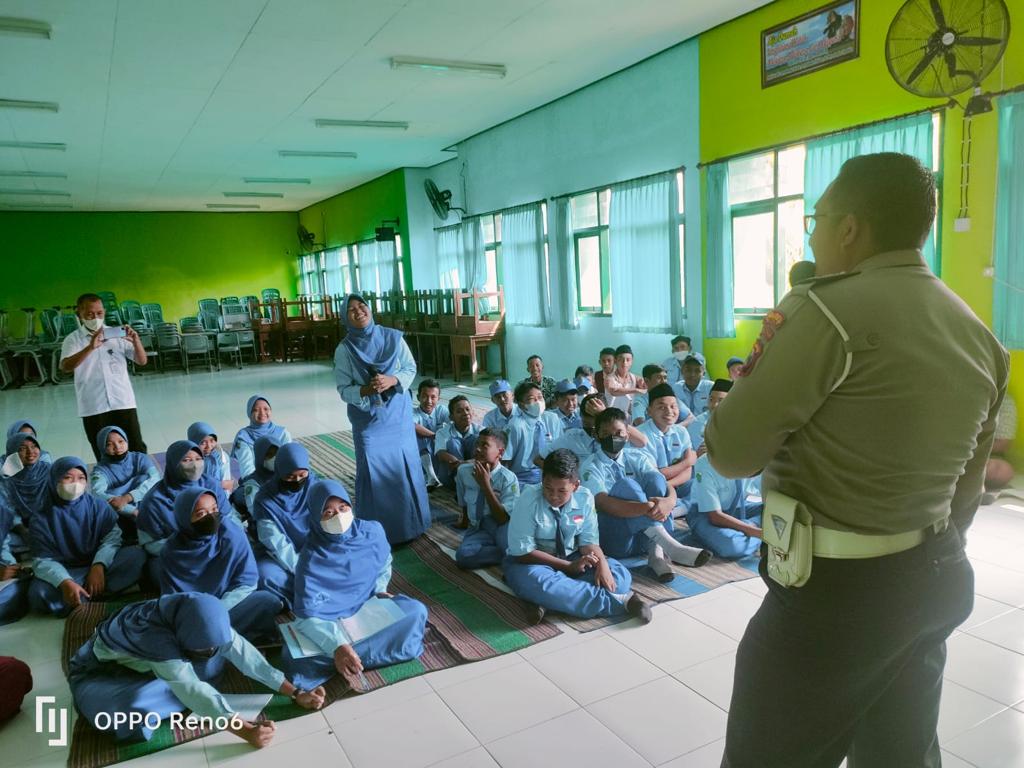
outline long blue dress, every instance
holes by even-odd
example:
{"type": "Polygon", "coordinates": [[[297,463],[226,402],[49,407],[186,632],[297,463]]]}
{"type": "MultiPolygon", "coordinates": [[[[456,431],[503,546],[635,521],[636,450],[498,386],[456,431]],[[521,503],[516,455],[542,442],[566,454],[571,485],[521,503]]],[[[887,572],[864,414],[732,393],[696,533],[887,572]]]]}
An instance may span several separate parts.
{"type": "Polygon", "coordinates": [[[380,521],[391,544],[407,542],[423,534],[430,525],[430,511],[412,416],[411,400],[408,393],[416,373],[416,364],[400,331],[379,326],[371,320],[367,327],[359,329],[349,324],[347,315],[349,303],[354,300],[363,301],[360,296],[353,294],[347,297],[341,310],[348,333],[335,352],[335,378],[339,395],[348,405],[348,417],[352,425],[356,457],[356,496],[361,519],[380,521]],[[363,397],[358,390],[372,379],[371,370],[398,378],[398,385],[379,396],[363,397]]]}

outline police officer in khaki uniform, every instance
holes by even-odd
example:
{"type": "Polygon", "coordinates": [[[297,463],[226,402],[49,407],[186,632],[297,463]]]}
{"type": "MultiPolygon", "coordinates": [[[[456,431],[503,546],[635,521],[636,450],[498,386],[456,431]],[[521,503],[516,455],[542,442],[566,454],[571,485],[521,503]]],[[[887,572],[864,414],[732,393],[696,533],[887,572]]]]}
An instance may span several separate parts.
{"type": "MultiPolygon", "coordinates": [[[[848,754],[850,768],[914,768],[941,765],[936,730],[947,636],[969,615],[973,604],[973,574],[961,541],[979,505],[998,410],[1008,378],[1008,354],[968,307],[929,271],[919,251],[936,216],[933,175],[910,156],[885,153],[850,159],[807,219],[818,277],[795,287],[766,319],[762,333],[729,397],[715,410],[705,434],[711,464],[726,477],[740,478],[763,471],[763,488],[802,502],[814,526],[810,577],[801,587],[784,587],[770,578],[762,547],[761,574],[769,589],[739,645],[723,767],[833,768],[848,754]]],[[[764,526],[768,537],[772,511],[766,508],[764,526]]]]}

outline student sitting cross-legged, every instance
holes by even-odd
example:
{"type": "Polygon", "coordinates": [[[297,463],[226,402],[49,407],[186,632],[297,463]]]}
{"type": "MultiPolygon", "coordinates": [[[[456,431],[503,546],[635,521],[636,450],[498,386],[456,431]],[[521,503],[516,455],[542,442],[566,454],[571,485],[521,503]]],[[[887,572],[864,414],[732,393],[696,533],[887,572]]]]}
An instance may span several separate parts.
{"type": "Polygon", "coordinates": [[[147,453],[129,451],[127,435],[121,428],[113,426],[101,429],[96,440],[100,458],[90,474],[90,483],[93,494],[109,503],[119,516],[119,523],[127,537],[133,539],[137,536],[136,523],[138,505],[152,487],[162,479],[156,466],[147,453]]]}
{"type": "Polygon", "coordinates": [[[279,638],[274,618],[283,608],[283,602],[272,593],[257,589],[258,573],[255,558],[245,532],[235,524],[221,522],[216,496],[204,488],[190,488],[177,497],[174,508],[178,531],[165,542],[160,555],[160,589],[162,594],[201,592],[217,597],[228,611],[232,628],[251,641],[279,638]]]}
{"type": "MultiPolygon", "coordinates": [[[[597,449],[597,442],[594,438],[594,423],[598,414],[607,408],[602,395],[594,393],[584,397],[580,404],[581,422],[581,428],[577,428],[566,430],[545,449],[544,458],[551,451],[561,448],[566,448],[572,451],[577,457],[581,464],[597,449]]],[[[627,437],[630,445],[639,448],[646,446],[648,440],[635,426],[627,425],[627,437]]]]}
{"type": "Polygon", "coordinates": [[[389,543],[380,522],[356,518],[347,492],[342,484],[333,480],[316,481],[311,490],[308,511],[308,536],[299,556],[295,574],[294,602],[295,628],[313,643],[321,653],[304,658],[293,658],[287,643],[282,652],[282,665],[294,681],[302,687],[317,686],[339,672],[352,678],[363,671],[415,659],[422,654],[427,612],[425,604],[406,596],[388,594],[392,560],[389,543]],[[354,641],[339,620],[379,614],[383,607],[381,600],[390,601],[388,609],[399,608],[392,622],[365,637],[354,641]]]}
{"type": "Polygon", "coordinates": [[[748,495],[760,495],[760,476],[732,480],[724,478],[714,468],[705,454],[697,460],[694,470],[695,479],[693,495],[696,501],[687,515],[687,522],[691,530],[701,543],[721,558],[737,558],[753,554],[759,549],[763,534],[761,526],[762,504],[747,502],[748,495]]]}
{"type": "Polygon", "coordinates": [[[473,462],[468,462],[459,467],[456,482],[457,499],[465,517],[468,529],[455,553],[456,564],[461,568],[480,568],[501,563],[507,547],[507,525],[512,508],[519,495],[519,482],[515,475],[500,463],[500,458],[505,449],[506,437],[502,429],[486,428],[480,434],[476,442],[473,462]]]}
{"type": "Polygon", "coordinates": [[[612,557],[647,556],[649,565],[661,581],[670,581],[674,576],[670,562],[697,568],[707,562],[712,553],[681,544],[672,536],[673,524],[672,514],[677,500],[674,488],[669,485],[645,452],[627,447],[626,418],[620,409],[608,408],[596,417],[595,427],[599,448],[584,463],[581,470],[583,483],[594,495],[599,520],[601,545],[612,557]]]}
{"type": "Polygon", "coordinates": [[[450,418],[437,432],[434,442],[434,462],[438,479],[446,488],[455,489],[456,474],[461,464],[472,460],[475,446],[481,427],[473,422],[473,409],[467,397],[463,395],[457,395],[448,402],[450,418]]]}
{"type": "Polygon", "coordinates": [[[516,385],[515,394],[518,411],[509,421],[506,429],[507,441],[506,450],[502,457],[503,462],[516,476],[521,484],[536,484],[540,482],[543,459],[551,443],[561,435],[561,425],[551,413],[545,411],[544,395],[540,386],[529,380],[516,385]]]}
{"type": "Polygon", "coordinates": [[[497,379],[489,385],[490,400],[496,407],[486,413],[481,424],[485,428],[496,428],[504,430],[517,409],[514,398],[513,389],[509,382],[503,379],[497,379]]]}
{"type": "MultiPolygon", "coordinates": [[[[36,440],[38,445],[38,433],[32,420],[26,419],[18,419],[9,424],[6,434],[6,440],[9,440],[20,433],[29,435],[36,440]]],[[[47,451],[41,451],[41,459],[47,463],[52,463],[52,457],[47,451]]],[[[7,451],[5,455],[0,457],[0,464],[4,463],[11,452],[7,451]]]]}
{"type": "MultiPolygon", "coordinates": [[[[231,463],[230,456],[220,446],[217,434],[213,427],[209,423],[198,421],[189,426],[187,432],[187,439],[197,444],[204,458],[204,476],[221,484],[222,488],[228,493],[232,491],[234,484],[231,472],[231,463]]],[[[275,429],[275,436],[282,440],[284,435],[278,435],[275,429]]]]}
{"type": "Polygon", "coordinates": [[[27,597],[30,580],[25,578],[18,578],[24,574],[11,550],[11,531],[14,519],[13,512],[8,508],[0,507],[0,581],[16,580],[0,591],[0,626],[17,620],[23,617],[28,609],[27,597]]]}
{"type": "Polygon", "coordinates": [[[704,433],[712,414],[719,404],[726,398],[734,383],[731,379],[716,379],[711,386],[707,398],[707,410],[686,424],[686,428],[692,445],[698,456],[703,456],[706,452],[706,447],[704,443],[704,433]]]}
{"type": "Polygon", "coordinates": [[[412,409],[412,413],[419,451],[424,473],[424,479],[429,491],[441,484],[436,473],[433,460],[436,434],[450,419],[448,408],[440,402],[441,390],[438,382],[430,378],[420,381],[417,391],[418,405],[412,409]]]}
{"type": "Polygon", "coordinates": [[[246,410],[249,421],[248,426],[242,428],[236,435],[231,455],[238,463],[241,478],[251,474],[255,468],[253,449],[255,441],[263,436],[276,437],[282,444],[291,442],[292,438],[288,430],[272,421],[272,409],[268,398],[258,394],[250,397],[247,403],[246,410]]]}
{"type": "Polygon", "coordinates": [[[122,547],[122,532],[117,523],[117,514],[107,503],[88,493],[85,462],[77,457],[65,457],[55,461],[50,470],[50,499],[43,509],[33,515],[29,525],[31,546],[35,559],[33,563],[34,577],[27,594],[33,612],[65,616],[85,600],[98,600],[124,591],[138,583],[146,556],[138,546],[122,547]]]}
{"type": "Polygon", "coordinates": [[[217,597],[199,593],[178,593],[125,606],[98,626],[90,639],[72,657],[68,666],[68,679],[76,710],[91,724],[110,727],[117,741],[147,741],[153,736],[153,716],[161,720],[188,709],[197,717],[237,720],[226,729],[257,748],[271,743],[275,730],[273,721],[248,722],[235,715],[230,702],[216,689],[229,663],[248,678],[289,697],[303,709],[315,710],[321,708],[326,694],[321,687],[307,692],[298,688],[267,662],[261,653],[231,628],[228,611],[217,597]],[[114,720],[113,715],[139,715],[114,720]]]}
{"type": "Polygon", "coordinates": [[[230,498],[235,509],[243,508],[251,518],[255,497],[261,486],[273,478],[277,452],[281,446],[280,438],[273,436],[264,436],[257,439],[253,448],[255,468],[252,473],[241,478],[239,485],[232,493],[230,498]]]}
{"type": "Polygon", "coordinates": [[[542,484],[525,487],[513,509],[509,526],[507,556],[503,564],[505,581],[517,596],[532,604],[532,620],[539,623],[547,609],[583,618],[629,614],[646,623],[652,618],[650,607],[631,590],[631,573],[617,561],[606,557],[600,545],[597,519],[592,493],[579,485],[579,461],[570,450],[560,449],[549,454],[543,463],[542,484]]]}
{"type": "Polygon", "coordinates": [[[14,474],[0,476],[0,511],[5,510],[11,512],[10,546],[14,554],[23,554],[29,550],[28,525],[34,514],[44,508],[50,499],[49,482],[51,462],[44,457],[49,455],[42,450],[37,437],[27,433],[17,432],[6,441],[8,457],[7,469],[14,474]]]}
{"type": "Polygon", "coordinates": [[[692,482],[692,468],[698,457],[692,446],[689,432],[678,422],[679,402],[671,386],[663,383],[652,388],[649,393],[650,405],[647,412],[649,417],[638,429],[649,439],[643,450],[648,454],[666,480],[675,490],[678,502],[674,516],[684,516],[690,503],[692,482]]]}

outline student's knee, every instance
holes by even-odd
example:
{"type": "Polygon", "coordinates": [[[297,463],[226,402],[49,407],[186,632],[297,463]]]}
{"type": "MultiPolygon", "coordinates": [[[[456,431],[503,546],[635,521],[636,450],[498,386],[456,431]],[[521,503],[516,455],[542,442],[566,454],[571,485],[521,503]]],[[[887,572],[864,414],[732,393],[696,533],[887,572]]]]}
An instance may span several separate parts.
{"type": "Polygon", "coordinates": [[[623,594],[629,591],[632,581],[632,576],[629,570],[620,562],[613,558],[608,558],[607,562],[612,575],[616,583],[615,593],[619,594],[623,594]]]}
{"type": "Polygon", "coordinates": [[[60,591],[43,580],[36,578],[30,583],[28,594],[29,606],[33,612],[46,615],[61,614],[66,607],[62,601],[60,591]]]}
{"type": "Polygon", "coordinates": [[[631,478],[623,478],[616,481],[609,491],[609,496],[620,500],[645,503],[649,498],[643,487],[635,480],[631,478]]]}
{"type": "Polygon", "coordinates": [[[646,472],[640,478],[640,485],[646,497],[647,498],[659,497],[664,497],[668,496],[668,483],[664,476],[659,472],[646,472]]]}

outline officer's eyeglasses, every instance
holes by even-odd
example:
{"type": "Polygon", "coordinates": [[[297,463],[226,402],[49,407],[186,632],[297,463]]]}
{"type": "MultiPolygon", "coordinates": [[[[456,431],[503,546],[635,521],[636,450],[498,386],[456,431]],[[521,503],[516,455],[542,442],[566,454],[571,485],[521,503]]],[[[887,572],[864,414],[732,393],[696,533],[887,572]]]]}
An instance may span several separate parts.
{"type": "Polygon", "coordinates": [[[845,213],[817,213],[803,216],[804,222],[804,228],[807,235],[812,234],[816,226],[816,219],[844,216],[848,214],[845,213]]]}

